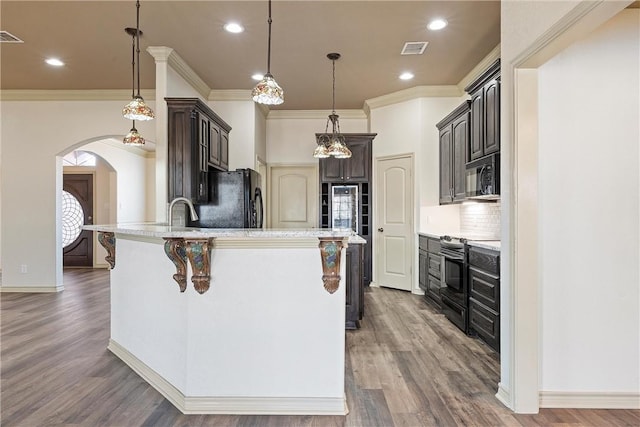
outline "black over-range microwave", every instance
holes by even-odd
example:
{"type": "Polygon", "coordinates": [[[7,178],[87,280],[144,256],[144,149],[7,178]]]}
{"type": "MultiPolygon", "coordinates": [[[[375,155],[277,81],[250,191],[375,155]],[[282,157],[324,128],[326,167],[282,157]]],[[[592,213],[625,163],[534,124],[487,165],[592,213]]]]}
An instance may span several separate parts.
{"type": "Polygon", "coordinates": [[[466,198],[477,199],[494,200],[500,198],[500,154],[493,154],[466,164],[466,198]]]}

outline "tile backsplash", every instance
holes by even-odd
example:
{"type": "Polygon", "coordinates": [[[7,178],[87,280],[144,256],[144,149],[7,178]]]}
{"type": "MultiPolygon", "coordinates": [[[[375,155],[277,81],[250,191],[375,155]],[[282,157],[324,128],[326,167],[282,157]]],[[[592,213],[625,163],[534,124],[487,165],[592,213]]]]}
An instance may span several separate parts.
{"type": "Polygon", "coordinates": [[[467,234],[500,240],[500,212],[501,208],[500,201],[496,203],[463,203],[460,207],[460,233],[467,234]]]}

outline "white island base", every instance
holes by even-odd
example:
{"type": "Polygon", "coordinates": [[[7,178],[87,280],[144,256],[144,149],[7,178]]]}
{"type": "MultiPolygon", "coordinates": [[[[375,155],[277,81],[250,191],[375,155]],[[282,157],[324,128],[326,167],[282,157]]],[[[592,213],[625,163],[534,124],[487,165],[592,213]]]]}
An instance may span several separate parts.
{"type": "Polygon", "coordinates": [[[185,414],[299,414],[343,415],[347,413],[344,378],[345,344],[345,308],[344,261],[340,269],[340,283],[337,292],[329,293],[323,286],[323,269],[317,237],[246,237],[215,237],[211,242],[210,262],[211,276],[210,288],[202,294],[196,292],[191,281],[191,267],[187,272],[187,287],[184,294],[172,278],[177,269],[165,254],[163,238],[128,234],[93,225],[94,229],[115,232],[117,255],[111,275],[111,337],[108,348],[185,414]]]}

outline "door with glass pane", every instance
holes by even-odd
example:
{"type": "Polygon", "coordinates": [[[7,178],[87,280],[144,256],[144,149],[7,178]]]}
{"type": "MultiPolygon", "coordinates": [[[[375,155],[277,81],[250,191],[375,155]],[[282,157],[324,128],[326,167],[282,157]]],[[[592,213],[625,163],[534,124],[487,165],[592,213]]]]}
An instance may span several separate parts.
{"type": "Polygon", "coordinates": [[[84,224],[92,224],[93,218],[93,174],[63,174],[62,208],[62,234],[63,256],[63,265],[67,267],[93,267],[93,232],[81,230],[84,224]]]}

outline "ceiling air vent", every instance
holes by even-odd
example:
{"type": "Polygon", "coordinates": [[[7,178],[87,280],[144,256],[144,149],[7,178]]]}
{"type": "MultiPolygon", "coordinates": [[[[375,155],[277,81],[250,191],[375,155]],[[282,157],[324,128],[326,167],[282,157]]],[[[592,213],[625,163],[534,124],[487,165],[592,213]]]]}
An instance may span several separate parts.
{"type": "Polygon", "coordinates": [[[0,31],[0,42],[5,43],[5,42],[10,43],[23,43],[23,41],[17,37],[6,31],[0,31]]]}
{"type": "Polygon", "coordinates": [[[429,42],[406,42],[401,52],[401,55],[418,55],[423,54],[429,42]]]}

